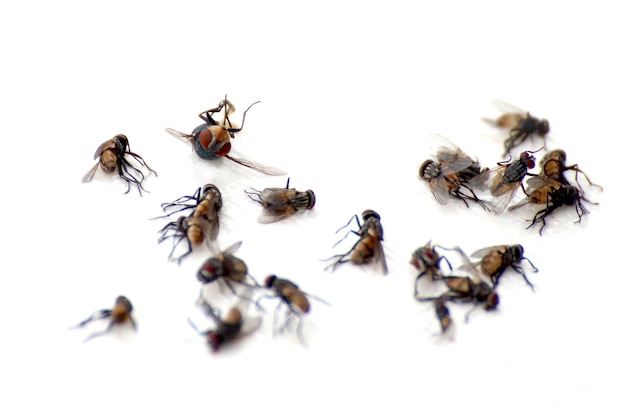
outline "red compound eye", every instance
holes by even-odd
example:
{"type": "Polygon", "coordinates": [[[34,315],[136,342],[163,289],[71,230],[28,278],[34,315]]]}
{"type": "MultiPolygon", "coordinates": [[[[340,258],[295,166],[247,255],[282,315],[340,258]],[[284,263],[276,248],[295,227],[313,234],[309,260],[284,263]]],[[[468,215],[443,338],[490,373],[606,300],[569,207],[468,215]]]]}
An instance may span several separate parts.
{"type": "Polygon", "coordinates": [[[199,141],[201,145],[205,149],[209,147],[209,146],[213,140],[213,134],[211,130],[210,129],[206,129],[200,133],[199,137],[199,141]]]}
{"type": "Polygon", "coordinates": [[[230,152],[231,148],[231,144],[232,143],[228,142],[223,145],[222,145],[220,149],[218,150],[217,155],[221,156],[225,156],[226,155],[230,152]]]}
{"type": "Polygon", "coordinates": [[[534,158],[530,158],[525,161],[525,164],[528,169],[531,169],[535,167],[535,162],[534,158]]]}

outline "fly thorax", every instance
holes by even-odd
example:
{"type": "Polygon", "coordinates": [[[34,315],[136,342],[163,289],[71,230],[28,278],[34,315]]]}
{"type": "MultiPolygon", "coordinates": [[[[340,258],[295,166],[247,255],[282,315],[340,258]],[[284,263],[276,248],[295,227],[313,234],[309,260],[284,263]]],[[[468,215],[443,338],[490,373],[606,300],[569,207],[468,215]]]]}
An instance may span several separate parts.
{"type": "Polygon", "coordinates": [[[102,152],[100,159],[100,163],[102,168],[105,172],[110,173],[114,171],[117,166],[118,157],[115,152],[111,149],[107,149],[102,152]]]}

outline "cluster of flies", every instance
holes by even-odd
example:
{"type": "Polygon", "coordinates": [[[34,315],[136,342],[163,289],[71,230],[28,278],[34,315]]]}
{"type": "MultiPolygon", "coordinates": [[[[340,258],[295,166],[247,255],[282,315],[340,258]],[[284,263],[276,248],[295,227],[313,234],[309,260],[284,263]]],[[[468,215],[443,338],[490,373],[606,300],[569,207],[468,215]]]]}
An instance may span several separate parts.
{"type": "MultiPolygon", "coordinates": [[[[200,334],[205,337],[210,347],[215,351],[223,344],[253,332],[261,325],[261,317],[245,317],[248,304],[253,303],[259,311],[265,311],[261,301],[270,298],[278,299],[274,313],[273,328],[274,334],[283,332],[295,326],[299,340],[304,344],[303,329],[303,318],[310,310],[310,300],[315,299],[327,305],[324,300],[301,290],[295,282],[271,274],[261,285],[249,272],[245,262],[234,255],[241,245],[241,240],[222,251],[218,250],[217,240],[220,228],[220,212],[223,206],[222,193],[215,184],[205,184],[190,195],[185,195],[160,206],[165,214],[154,219],[170,219],[159,231],[158,243],[171,240],[172,248],[167,259],[179,263],[195,249],[205,244],[213,254],[201,266],[196,275],[203,287],[197,302],[207,316],[215,322],[215,327],[201,332],[190,319],[189,324],[200,334]],[[205,286],[218,281],[221,290],[226,287],[238,298],[233,307],[224,315],[203,296],[205,286]],[[279,323],[280,310],[284,310],[284,321],[279,323]],[[238,291],[237,287],[244,287],[244,292],[238,291]]],[[[225,97],[217,106],[198,114],[203,121],[189,135],[167,127],[167,133],[192,145],[194,151],[201,159],[214,160],[223,157],[242,166],[267,175],[285,175],[284,171],[231,155],[231,140],[242,130],[248,110],[258,102],[253,103],[244,111],[240,128],[235,126],[230,118],[236,107],[225,97]],[[215,121],[219,112],[224,112],[221,121],[215,121]]],[[[126,135],[118,135],[99,146],[94,157],[98,162],[83,178],[83,182],[91,181],[99,165],[106,174],[116,172],[127,184],[127,194],[134,183],[141,196],[145,176],[140,167],[133,166],[127,156],[133,157],[142,166],[157,175],[139,155],[131,151],[126,135]]],[[[252,201],[262,206],[262,211],[258,218],[259,223],[271,223],[286,219],[299,211],[313,208],[317,198],[312,190],[300,191],[289,187],[289,178],[285,187],[266,188],[261,191],[251,188],[244,191],[252,201]]],[[[130,323],[135,330],[135,322],[131,315],[133,308],[129,300],[119,295],[112,310],[99,310],[74,327],[82,327],[95,320],[107,319],[109,323],[105,330],[91,334],[84,341],[105,334],[116,325],[130,323]]]]}
{"type": "MultiPolygon", "coordinates": [[[[271,274],[261,284],[251,275],[245,262],[234,255],[241,245],[241,240],[220,252],[217,243],[220,226],[219,213],[223,206],[222,194],[215,184],[205,184],[193,193],[160,205],[165,214],[153,219],[172,219],[159,230],[158,243],[171,240],[172,248],[167,259],[179,263],[200,246],[206,246],[212,254],[203,262],[196,275],[202,287],[198,304],[216,326],[208,330],[201,330],[190,320],[190,324],[206,341],[215,352],[223,344],[251,333],[261,325],[261,317],[245,317],[248,306],[253,303],[258,311],[265,311],[261,302],[268,298],[278,299],[273,317],[273,333],[281,333],[295,325],[299,340],[305,345],[302,329],[304,315],[310,312],[310,299],[327,302],[300,289],[295,282],[271,274]],[[233,307],[224,315],[204,297],[205,287],[217,281],[221,291],[228,289],[237,299],[233,307]],[[279,323],[281,309],[285,318],[279,323]]],[[[547,151],[541,161],[541,170],[539,174],[528,172],[535,167],[535,154],[546,147],[545,140],[550,130],[549,122],[497,101],[498,106],[511,109],[495,120],[483,119],[496,127],[508,129],[509,136],[504,140],[505,156],[534,136],[542,137],[545,145],[539,150],[521,152],[516,160],[510,156],[494,168],[482,168],[479,162],[441,135],[433,135],[440,145],[435,158],[424,161],[419,170],[419,176],[428,183],[430,190],[438,203],[444,205],[452,198],[462,201],[467,207],[474,203],[485,210],[499,214],[528,205],[539,206],[528,228],[540,223],[540,235],[546,225],[546,219],[561,206],[574,206],[580,223],[588,210],[583,203],[596,204],[587,199],[578,180],[580,173],[590,185],[595,186],[577,164],[567,165],[564,150],[547,151]],[[520,187],[526,196],[516,204],[510,205],[520,187]],[[575,186],[566,176],[567,171],[574,174],[575,186]]],[[[410,262],[419,272],[415,280],[414,298],[421,302],[432,302],[443,333],[447,332],[453,322],[447,303],[472,303],[465,320],[478,305],[489,311],[497,308],[500,300],[496,290],[501,278],[508,269],[520,274],[527,285],[534,289],[522,266],[525,260],[536,273],[537,269],[525,255],[522,245],[499,245],[478,250],[468,257],[460,247],[448,248],[428,243],[413,252],[410,262]],[[444,291],[438,295],[421,296],[417,285],[424,275],[443,285],[444,291]],[[455,252],[463,264],[456,268],[438,251],[455,252]],[[442,260],[447,265],[447,273],[442,272],[442,260]]],[[[198,114],[203,123],[187,134],[168,128],[167,132],[192,146],[195,153],[202,159],[211,160],[223,158],[266,175],[286,175],[283,171],[231,154],[231,141],[243,128],[247,112],[258,102],[253,103],[243,113],[241,127],[233,124],[230,118],[236,107],[225,97],[217,106],[198,114]]],[[[358,265],[378,263],[384,274],[388,273],[383,246],[383,231],[380,214],[373,210],[364,210],[360,218],[355,214],[337,233],[356,223],[335,246],[352,234],[358,237],[349,250],[326,259],[329,263],[326,268],[334,271],[340,264],[351,263],[358,265]]],[[[140,167],[133,166],[127,157],[132,157],[143,167],[156,174],[139,155],[131,151],[127,137],[120,134],[100,145],[94,157],[98,162],[83,178],[83,182],[91,181],[98,167],[108,174],[116,171],[127,184],[126,194],[134,183],[141,196],[145,176],[140,167]]],[[[252,201],[262,206],[259,223],[273,223],[314,207],[317,198],[312,190],[300,191],[289,187],[289,178],[285,187],[243,190],[252,201]]],[[[133,306],[125,296],[119,296],[112,310],[98,310],[76,327],[82,327],[94,320],[107,319],[109,324],[105,330],[89,335],[86,340],[107,333],[114,325],[129,323],[136,328],[132,315],[133,306]]]]}
{"type": "MultiPolygon", "coordinates": [[[[592,183],[585,173],[575,164],[568,165],[566,161],[566,151],[559,149],[546,151],[540,162],[541,170],[538,174],[530,172],[536,165],[536,153],[546,148],[546,136],[550,129],[548,121],[539,119],[518,109],[512,112],[505,113],[495,120],[485,119],[495,126],[509,129],[509,135],[505,142],[505,154],[509,154],[508,160],[497,163],[495,168],[481,168],[480,163],[443,136],[435,134],[433,138],[440,144],[435,160],[431,159],[424,161],[419,170],[420,177],[427,182],[432,193],[438,203],[445,205],[452,198],[460,200],[468,207],[470,203],[477,204],[485,210],[499,214],[532,204],[537,209],[527,228],[540,224],[539,232],[540,236],[547,224],[547,218],[561,207],[574,207],[580,224],[584,215],[590,213],[584,203],[597,204],[588,199],[579,181],[579,173],[583,176],[589,185],[602,188],[596,184],[592,183]],[[509,153],[513,148],[522,144],[534,135],[542,137],[545,145],[536,151],[527,150],[520,153],[518,158],[514,159],[509,153]],[[519,189],[526,195],[517,204],[511,204],[519,189]],[[574,184],[566,176],[567,171],[574,174],[574,184]],[[526,187],[523,183],[526,178],[526,187]]],[[[500,106],[513,107],[497,101],[500,106]]]]}
{"type": "Polygon", "coordinates": [[[474,305],[467,313],[465,319],[469,320],[469,315],[477,306],[481,306],[487,311],[495,310],[499,303],[499,297],[496,290],[501,278],[507,270],[511,270],[521,275],[525,282],[534,292],[534,287],[528,278],[522,266],[522,262],[526,261],[532,268],[533,272],[539,271],[530,260],[524,256],[524,248],[520,245],[500,245],[484,248],[476,251],[471,256],[476,261],[472,261],[460,247],[450,248],[434,245],[429,242],[413,252],[410,262],[417,270],[418,274],[415,280],[414,295],[415,299],[422,302],[433,302],[436,315],[440,323],[442,333],[446,333],[452,324],[452,319],[447,304],[448,302],[465,303],[470,303],[474,305]],[[435,296],[421,296],[418,289],[420,279],[425,276],[436,282],[442,283],[445,289],[443,293],[435,296]],[[445,255],[441,255],[437,250],[453,251],[462,259],[462,266],[453,269],[451,263],[445,255]],[[445,261],[448,271],[447,273],[442,272],[441,261],[445,261]]]}
{"type": "MultiPolygon", "coordinates": [[[[440,144],[435,158],[424,161],[419,170],[419,176],[428,183],[431,192],[439,204],[445,205],[453,198],[461,201],[468,207],[475,203],[485,210],[499,214],[529,205],[537,208],[527,228],[540,224],[539,232],[540,236],[547,224],[547,218],[562,206],[573,206],[580,224],[584,215],[590,213],[584,203],[597,204],[588,200],[579,181],[579,174],[583,176],[590,186],[601,187],[593,183],[577,164],[567,165],[565,151],[560,149],[546,150],[540,162],[540,173],[528,172],[536,166],[536,153],[546,148],[546,137],[550,130],[549,122],[502,102],[496,101],[496,105],[505,111],[498,119],[482,119],[495,127],[508,129],[508,136],[504,142],[504,156],[509,155],[506,161],[498,162],[495,168],[482,168],[478,162],[443,136],[436,134],[432,137],[440,144]],[[533,137],[538,136],[543,139],[543,147],[537,150],[527,150],[520,153],[516,160],[510,155],[511,151],[533,137]],[[526,195],[518,202],[511,204],[519,188],[526,195]],[[574,175],[574,183],[565,175],[574,175]]],[[[520,274],[534,292],[534,288],[521,265],[525,260],[535,272],[539,272],[532,262],[524,256],[524,248],[521,244],[493,246],[476,251],[471,255],[472,261],[461,248],[457,247],[451,249],[428,243],[413,252],[410,263],[419,271],[415,281],[414,297],[420,302],[432,302],[443,333],[447,332],[453,322],[447,304],[451,302],[473,303],[473,307],[466,313],[466,322],[474,308],[481,306],[488,311],[496,309],[500,299],[496,290],[502,276],[509,269],[520,274]],[[433,281],[441,283],[445,289],[441,294],[433,296],[420,296],[417,283],[423,276],[429,276],[433,281]],[[454,270],[446,256],[439,255],[441,250],[456,252],[461,259],[462,265],[454,270]],[[445,261],[448,272],[442,273],[441,262],[445,261]]]]}

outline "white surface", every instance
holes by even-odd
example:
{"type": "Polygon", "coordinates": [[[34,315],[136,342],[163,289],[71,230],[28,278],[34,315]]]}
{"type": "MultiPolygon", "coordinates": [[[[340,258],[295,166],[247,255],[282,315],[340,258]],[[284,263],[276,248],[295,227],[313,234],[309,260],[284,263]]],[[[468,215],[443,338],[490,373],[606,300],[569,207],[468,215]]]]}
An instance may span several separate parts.
{"type": "Polygon", "coordinates": [[[623,230],[620,163],[625,147],[622,127],[625,66],[621,52],[626,32],[614,3],[595,3],[593,8],[537,2],[456,2],[427,6],[403,2],[369,3],[314,2],[305,6],[287,2],[196,2],[141,5],[112,1],[96,6],[79,2],[6,2],[0,8],[1,114],[4,241],[0,314],[3,332],[0,359],[0,416],[220,415],[317,415],[327,413],[483,415],[620,414],[624,354],[622,295],[626,286],[620,263],[623,230]],[[431,152],[428,133],[440,132],[488,167],[500,160],[502,135],[479,120],[498,114],[489,102],[500,98],[551,120],[550,148],[561,147],[605,192],[588,195],[598,203],[579,226],[572,210],[560,210],[540,238],[537,229],[524,229],[530,210],[496,216],[455,202],[439,207],[416,171],[431,152]],[[304,328],[309,347],[303,349],[294,333],[272,339],[270,314],[259,332],[214,356],[186,322],[188,316],[208,327],[193,303],[200,287],[194,274],[209,252],[196,252],[180,266],[165,261],[170,247],[155,244],[162,222],[146,220],[160,214],[159,204],[191,192],[208,181],[219,185],[224,197],[220,246],[243,240],[239,253],[258,280],[272,273],[300,282],[302,288],[331,302],[331,309],[316,302],[304,328]],[[412,299],[414,269],[407,263],[413,250],[430,240],[445,245],[459,245],[469,251],[500,243],[521,243],[540,272],[528,275],[537,288],[534,294],[516,274],[503,276],[498,313],[475,312],[469,324],[462,323],[467,306],[451,306],[456,325],[454,340],[440,340],[432,307],[412,299]],[[224,161],[206,162],[163,130],[168,126],[188,133],[201,122],[195,115],[216,104],[226,94],[238,106],[235,121],[250,102],[263,101],[249,112],[244,132],[233,141],[233,149],[251,159],[289,171],[292,187],[316,191],[316,209],[275,225],[255,222],[260,209],[245,196],[243,188],[282,187],[285,177],[266,177],[224,161]],[[381,214],[390,274],[382,277],[377,269],[343,265],[334,273],[326,273],[321,259],[337,253],[335,230],[368,207],[381,214]],[[144,182],[150,193],[142,197],[115,178],[98,173],[91,184],[79,183],[98,145],[118,133],[127,134],[131,145],[158,173],[144,182]],[[133,301],[139,332],[123,329],[85,344],[81,341],[91,330],[66,330],[98,309],[108,308],[119,293],[133,301]]]}

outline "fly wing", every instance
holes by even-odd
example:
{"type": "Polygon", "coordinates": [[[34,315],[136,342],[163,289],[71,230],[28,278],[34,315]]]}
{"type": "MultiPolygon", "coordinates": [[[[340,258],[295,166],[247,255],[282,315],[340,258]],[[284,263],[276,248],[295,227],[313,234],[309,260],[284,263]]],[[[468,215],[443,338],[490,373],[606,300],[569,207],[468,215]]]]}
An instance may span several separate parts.
{"type": "Polygon", "coordinates": [[[223,156],[238,164],[254,170],[263,174],[273,176],[281,176],[286,175],[286,172],[273,167],[266,166],[243,158],[231,156],[232,155],[228,154],[223,156]]]}
{"type": "Polygon", "coordinates": [[[248,317],[243,321],[241,329],[239,333],[238,337],[244,337],[254,332],[259,329],[262,323],[262,317],[248,317]]]}
{"type": "Polygon", "coordinates": [[[235,252],[239,249],[242,244],[242,241],[239,241],[233,244],[223,251],[223,253],[227,254],[231,254],[235,252]]]}
{"type": "Polygon", "coordinates": [[[91,181],[93,178],[97,170],[98,166],[100,163],[101,162],[97,162],[83,177],[81,180],[82,183],[86,183],[91,181]]]}
{"type": "Polygon", "coordinates": [[[171,128],[167,128],[164,130],[176,138],[184,142],[189,143],[193,143],[193,142],[196,138],[192,135],[186,134],[171,128]]]}
{"type": "Polygon", "coordinates": [[[502,100],[496,99],[495,99],[491,101],[494,107],[495,107],[503,113],[513,113],[523,115],[527,113],[525,110],[521,109],[520,108],[502,100]]]}
{"type": "Polygon", "coordinates": [[[438,134],[431,134],[431,137],[440,145],[436,155],[438,160],[441,164],[443,175],[449,175],[460,171],[472,165],[474,162],[471,157],[470,157],[457,146],[443,136],[438,134]]]}
{"type": "Polygon", "coordinates": [[[380,240],[377,240],[374,246],[373,260],[380,263],[382,267],[383,272],[385,275],[388,273],[388,269],[385,256],[384,251],[382,244],[380,240]]]}
{"type": "Polygon", "coordinates": [[[506,171],[507,165],[501,165],[496,168],[488,170],[481,173],[472,178],[469,182],[470,186],[476,189],[481,190],[489,189],[493,201],[490,201],[494,208],[495,213],[500,214],[504,211],[512,199],[522,182],[503,183],[502,179],[506,171]]]}
{"type": "Polygon", "coordinates": [[[274,223],[287,218],[294,214],[297,210],[292,206],[286,206],[285,210],[279,211],[268,209],[264,209],[262,213],[257,218],[258,222],[264,224],[274,223]]]}
{"type": "Polygon", "coordinates": [[[96,151],[94,155],[94,160],[99,158],[103,151],[108,148],[110,147],[114,148],[115,144],[115,139],[110,139],[100,144],[96,151]]]}
{"type": "Polygon", "coordinates": [[[519,108],[509,103],[497,99],[492,101],[492,103],[497,109],[501,111],[502,115],[497,119],[486,118],[482,118],[483,121],[489,124],[494,127],[499,128],[512,128],[516,126],[526,113],[526,112],[519,108]]]}
{"type": "MultiPolygon", "coordinates": [[[[472,262],[465,252],[458,246],[454,248],[459,254],[461,258],[463,265],[459,268],[467,271],[470,273],[472,281],[477,284],[484,282],[480,277],[481,276],[477,268],[480,262],[472,262]]],[[[485,254],[489,252],[492,248],[486,248],[478,251],[478,252],[482,252],[486,250],[485,254]]],[[[475,257],[476,253],[471,256],[475,257]]],[[[483,255],[482,254],[481,259],[483,255]]]]}
{"type": "Polygon", "coordinates": [[[429,186],[432,193],[438,203],[445,206],[448,202],[450,197],[447,184],[444,175],[440,175],[436,178],[434,178],[429,181],[429,186]]]}

